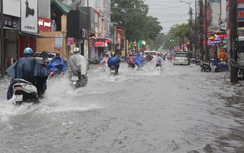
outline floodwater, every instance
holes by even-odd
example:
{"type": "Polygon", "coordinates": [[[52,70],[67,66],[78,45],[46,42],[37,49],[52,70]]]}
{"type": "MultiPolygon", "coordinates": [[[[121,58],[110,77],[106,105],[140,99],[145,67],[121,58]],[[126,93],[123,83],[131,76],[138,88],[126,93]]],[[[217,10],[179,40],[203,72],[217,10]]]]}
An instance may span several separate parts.
{"type": "Polygon", "coordinates": [[[111,76],[108,69],[104,72],[96,65],[91,66],[88,76],[89,78],[87,87],[75,90],[70,86],[67,77],[48,80],[48,88],[44,98],[39,105],[24,104],[18,108],[12,104],[13,100],[6,101],[6,94],[8,83],[6,80],[1,80],[0,89],[0,153],[41,153],[45,152],[56,153],[71,153],[75,152],[80,153],[244,153],[244,108],[243,103],[244,101],[243,84],[231,85],[224,77],[226,73],[205,73],[200,71],[200,67],[195,65],[183,66],[175,66],[165,61],[162,71],[155,70],[147,65],[140,71],[129,69],[123,62],[118,76],[111,76]]]}

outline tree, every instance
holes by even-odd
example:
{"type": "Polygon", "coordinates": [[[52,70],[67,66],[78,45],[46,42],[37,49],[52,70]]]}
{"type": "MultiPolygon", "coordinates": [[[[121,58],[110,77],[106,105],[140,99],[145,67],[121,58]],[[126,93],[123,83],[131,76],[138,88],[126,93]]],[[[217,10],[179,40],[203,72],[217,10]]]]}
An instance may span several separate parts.
{"type": "Polygon", "coordinates": [[[157,36],[162,29],[159,22],[157,21],[158,19],[151,16],[147,16],[149,8],[148,5],[144,4],[144,0],[122,0],[124,1],[118,0],[112,0],[111,3],[111,11],[112,9],[111,20],[112,22],[116,22],[120,26],[126,31],[125,36],[129,41],[136,41],[145,39],[148,43],[149,39],[155,40],[157,36]]]}

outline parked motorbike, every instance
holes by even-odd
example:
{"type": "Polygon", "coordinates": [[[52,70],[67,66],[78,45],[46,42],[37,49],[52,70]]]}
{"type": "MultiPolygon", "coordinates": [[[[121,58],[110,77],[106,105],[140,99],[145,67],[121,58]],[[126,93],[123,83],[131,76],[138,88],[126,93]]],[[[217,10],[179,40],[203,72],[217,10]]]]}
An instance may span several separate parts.
{"type": "Polygon", "coordinates": [[[33,84],[23,79],[17,78],[14,79],[13,89],[13,93],[15,96],[15,104],[17,105],[21,105],[23,102],[28,103],[33,103],[35,104],[40,103],[39,101],[37,89],[33,84]]]}
{"type": "Polygon", "coordinates": [[[238,71],[237,76],[239,80],[244,80],[244,66],[239,66],[239,67],[238,71]]]}
{"type": "Polygon", "coordinates": [[[201,72],[211,72],[211,68],[210,63],[201,62],[203,63],[200,64],[201,70],[201,72]]]}

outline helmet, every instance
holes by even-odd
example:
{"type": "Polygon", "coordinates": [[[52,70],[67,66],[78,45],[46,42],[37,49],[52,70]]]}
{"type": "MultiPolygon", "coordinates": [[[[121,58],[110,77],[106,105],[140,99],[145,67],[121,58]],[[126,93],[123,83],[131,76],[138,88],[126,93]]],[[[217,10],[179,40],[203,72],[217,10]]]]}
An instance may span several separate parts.
{"type": "Polygon", "coordinates": [[[111,56],[116,56],[116,54],[117,53],[113,52],[112,51],[111,56]]]}
{"type": "Polygon", "coordinates": [[[30,47],[28,47],[24,49],[24,55],[28,55],[26,54],[30,55],[34,52],[33,51],[30,47]]]}
{"type": "Polygon", "coordinates": [[[74,53],[79,53],[80,49],[77,47],[74,48],[74,53]]]}

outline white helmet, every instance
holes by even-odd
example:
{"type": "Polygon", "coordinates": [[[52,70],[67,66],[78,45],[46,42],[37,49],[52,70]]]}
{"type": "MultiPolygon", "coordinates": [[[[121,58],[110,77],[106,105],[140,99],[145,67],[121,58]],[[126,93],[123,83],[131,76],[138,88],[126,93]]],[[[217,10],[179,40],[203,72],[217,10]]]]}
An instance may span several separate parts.
{"type": "Polygon", "coordinates": [[[77,47],[74,48],[74,53],[79,53],[80,49],[77,47]]]}

